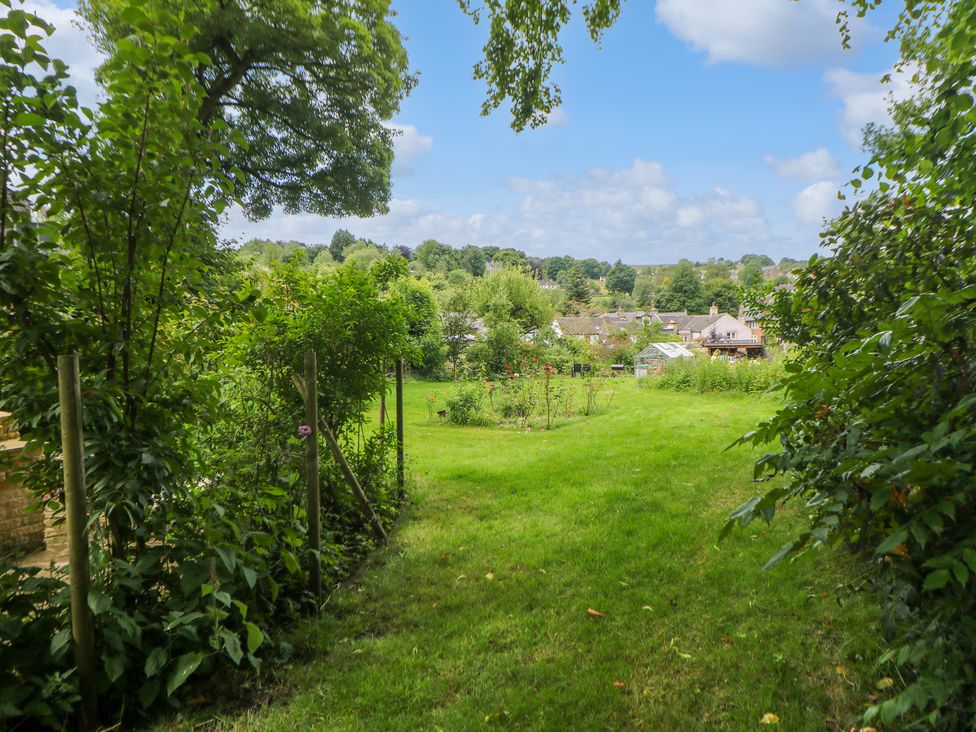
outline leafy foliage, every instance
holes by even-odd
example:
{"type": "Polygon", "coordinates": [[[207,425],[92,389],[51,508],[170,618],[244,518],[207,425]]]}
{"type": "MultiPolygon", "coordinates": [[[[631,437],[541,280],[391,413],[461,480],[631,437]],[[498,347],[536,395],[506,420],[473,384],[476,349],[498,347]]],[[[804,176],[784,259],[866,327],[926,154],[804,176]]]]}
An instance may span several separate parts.
{"type": "Polygon", "coordinates": [[[651,375],[640,381],[642,385],[663,389],[704,393],[730,391],[748,393],[764,393],[776,387],[784,374],[783,363],[754,359],[733,362],[717,359],[696,359],[678,359],[667,364],[659,375],[651,375]]]}
{"type": "MultiPolygon", "coordinates": [[[[866,718],[913,728],[970,729],[976,721],[976,639],[974,577],[976,570],[976,532],[972,517],[976,503],[972,467],[976,460],[974,343],[976,328],[974,213],[974,74],[976,67],[971,51],[976,32],[976,8],[970,3],[910,2],[893,33],[901,39],[903,58],[926,70],[917,80],[918,98],[896,106],[894,131],[868,130],[874,158],[850,184],[855,189],[877,177],[877,191],[851,205],[824,233],[833,257],[813,257],[799,274],[796,297],[780,292],[766,305],[773,334],[798,344],[800,357],[788,370],[785,408],[742,441],[761,444],[779,438],[779,450],[763,457],[756,466],[757,478],[787,473],[789,480],[737,509],[727,528],[761,517],[768,521],[782,501],[804,499],[810,515],[810,528],[781,549],[771,563],[818,544],[842,542],[863,553],[868,577],[884,605],[886,631],[894,647],[881,660],[903,682],[892,687],[889,698],[869,709],[866,718]]],[[[864,13],[874,4],[854,3],[864,13]]]]}
{"type": "MultiPolygon", "coordinates": [[[[162,33],[179,37],[183,27],[200,29],[190,41],[191,49],[211,60],[194,71],[202,93],[193,98],[195,116],[205,128],[233,128],[239,137],[220,156],[223,169],[241,171],[236,195],[252,218],[267,217],[275,204],[290,212],[308,211],[324,215],[370,215],[385,211],[390,192],[393,132],[385,125],[416,81],[407,70],[407,56],[399,33],[389,20],[391,13],[387,0],[347,0],[339,5],[313,0],[276,0],[256,5],[238,0],[166,0],[152,4],[164,12],[157,21],[162,33]]],[[[102,47],[113,57],[126,45],[135,25],[127,0],[86,0],[80,5],[102,47]]]]}
{"type": "MultiPolygon", "coordinates": [[[[208,59],[190,46],[194,28],[184,25],[179,39],[165,34],[180,21],[157,3],[124,8],[118,17],[130,28],[100,72],[107,98],[96,112],[78,109],[62,64],[44,55],[42,39],[51,29],[25,11],[10,9],[0,20],[0,85],[4,102],[0,221],[0,406],[12,412],[22,434],[42,454],[24,476],[41,501],[59,512],[61,505],[56,355],[73,352],[81,354],[93,583],[87,602],[94,616],[99,663],[95,683],[103,713],[136,715],[160,702],[177,704],[188,680],[232,665],[258,668],[275,628],[308,605],[304,567],[319,560],[328,579],[339,579],[369,546],[362,518],[341,485],[337,467],[323,460],[323,521],[327,535],[320,556],[308,557],[300,474],[302,447],[294,433],[303,408],[290,378],[308,348],[319,352],[321,413],[331,422],[376,509],[389,520],[396,509],[387,454],[395,442],[386,435],[361,435],[367,405],[386,387],[384,364],[407,349],[406,307],[388,286],[405,271],[401,260],[382,261],[366,272],[347,265],[325,279],[294,264],[272,269],[265,281],[250,284],[215,246],[214,228],[220,211],[236,190],[221,165],[242,138],[219,124],[206,126],[198,119],[208,59]]],[[[69,656],[67,599],[60,581],[5,568],[0,571],[2,714],[59,726],[78,698],[69,656]]]]}
{"type": "Polygon", "coordinates": [[[611,268],[606,278],[607,289],[612,292],[630,293],[634,288],[636,277],[636,273],[633,268],[623,264],[619,259],[611,268]]]}

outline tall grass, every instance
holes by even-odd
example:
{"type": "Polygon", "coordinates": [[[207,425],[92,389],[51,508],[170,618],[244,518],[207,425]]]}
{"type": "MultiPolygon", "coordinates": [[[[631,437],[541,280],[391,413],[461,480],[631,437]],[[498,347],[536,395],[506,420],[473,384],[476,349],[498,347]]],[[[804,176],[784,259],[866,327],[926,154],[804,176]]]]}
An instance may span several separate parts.
{"type": "Polygon", "coordinates": [[[709,392],[727,392],[760,393],[768,391],[778,383],[785,373],[782,360],[747,359],[733,362],[720,359],[697,359],[680,359],[667,364],[660,374],[649,376],[642,380],[642,385],[654,388],[704,393],[709,392]]]}

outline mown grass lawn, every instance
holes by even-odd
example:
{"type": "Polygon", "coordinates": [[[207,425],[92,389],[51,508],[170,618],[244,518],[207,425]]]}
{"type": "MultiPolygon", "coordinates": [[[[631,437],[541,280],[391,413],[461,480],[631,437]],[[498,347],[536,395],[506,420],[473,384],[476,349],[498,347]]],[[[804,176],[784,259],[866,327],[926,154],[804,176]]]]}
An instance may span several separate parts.
{"type": "Polygon", "coordinates": [[[765,573],[760,567],[798,525],[794,517],[736,533],[720,545],[716,537],[729,510],[755,491],[750,481],[754,452],[723,448],[773,408],[773,403],[753,396],[679,394],[641,388],[629,379],[616,382],[617,397],[609,411],[547,432],[452,426],[428,420],[427,395],[449,393],[451,386],[408,383],[406,433],[414,500],[387,550],[375,556],[358,580],[334,593],[321,620],[306,622],[294,635],[313,655],[284,673],[285,696],[263,709],[223,718],[223,727],[245,730],[475,730],[491,726],[548,730],[837,729],[849,729],[875,684],[869,669],[876,652],[869,598],[838,602],[834,587],[846,576],[842,557],[819,554],[765,573]],[[759,724],[767,712],[779,716],[777,728],[759,724]],[[590,617],[590,607],[607,617],[590,617]]]}

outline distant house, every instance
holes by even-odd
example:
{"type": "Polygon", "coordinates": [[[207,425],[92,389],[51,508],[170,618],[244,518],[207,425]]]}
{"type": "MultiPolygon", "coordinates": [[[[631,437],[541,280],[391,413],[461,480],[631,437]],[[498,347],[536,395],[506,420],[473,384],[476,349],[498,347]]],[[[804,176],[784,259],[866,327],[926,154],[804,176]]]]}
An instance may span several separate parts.
{"type": "Polygon", "coordinates": [[[660,372],[667,363],[686,358],[694,358],[694,354],[680,344],[671,342],[650,344],[635,357],[634,372],[635,377],[640,378],[644,377],[651,373],[660,372]]]}
{"type": "Polygon", "coordinates": [[[614,313],[591,316],[557,317],[552,324],[552,328],[558,337],[573,337],[591,343],[601,343],[612,336],[630,332],[634,326],[645,326],[655,322],[661,322],[653,314],[645,311],[618,311],[614,313]]]}
{"type": "Polygon", "coordinates": [[[545,278],[541,278],[537,281],[539,287],[544,290],[554,290],[559,288],[559,284],[557,281],[545,278]]]}
{"type": "Polygon", "coordinates": [[[730,340],[753,339],[752,329],[739,319],[727,313],[719,313],[717,306],[713,304],[708,315],[666,314],[663,320],[665,333],[677,336],[685,343],[699,343],[705,339],[707,333],[717,333],[720,337],[730,340]]]}

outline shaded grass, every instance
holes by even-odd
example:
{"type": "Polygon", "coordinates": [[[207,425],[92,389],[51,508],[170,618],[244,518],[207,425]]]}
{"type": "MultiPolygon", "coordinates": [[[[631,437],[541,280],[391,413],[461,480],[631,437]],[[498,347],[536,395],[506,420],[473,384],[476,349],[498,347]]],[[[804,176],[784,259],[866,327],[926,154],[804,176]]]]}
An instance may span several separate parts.
{"type": "Polygon", "coordinates": [[[375,555],[360,580],[334,593],[321,620],[305,622],[293,635],[313,660],[292,666],[280,679],[289,694],[279,705],[220,720],[219,727],[246,730],[330,729],[349,730],[477,729],[488,726],[535,729],[757,729],[763,713],[779,715],[781,730],[822,730],[832,722],[847,730],[873,686],[868,661],[876,655],[870,604],[858,598],[839,604],[834,589],[847,573],[843,557],[820,554],[766,573],[759,568],[798,526],[794,517],[738,533],[719,546],[716,536],[728,512],[755,491],[750,481],[754,451],[723,448],[772,409],[772,403],[739,395],[690,395],[642,389],[622,379],[611,411],[546,432],[451,426],[428,420],[425,398],[438,386],[408,383],[406,430],[414,499],[389,548],[375,555]],[[590,618],[588,607],[607,615],[590,618]]]}

